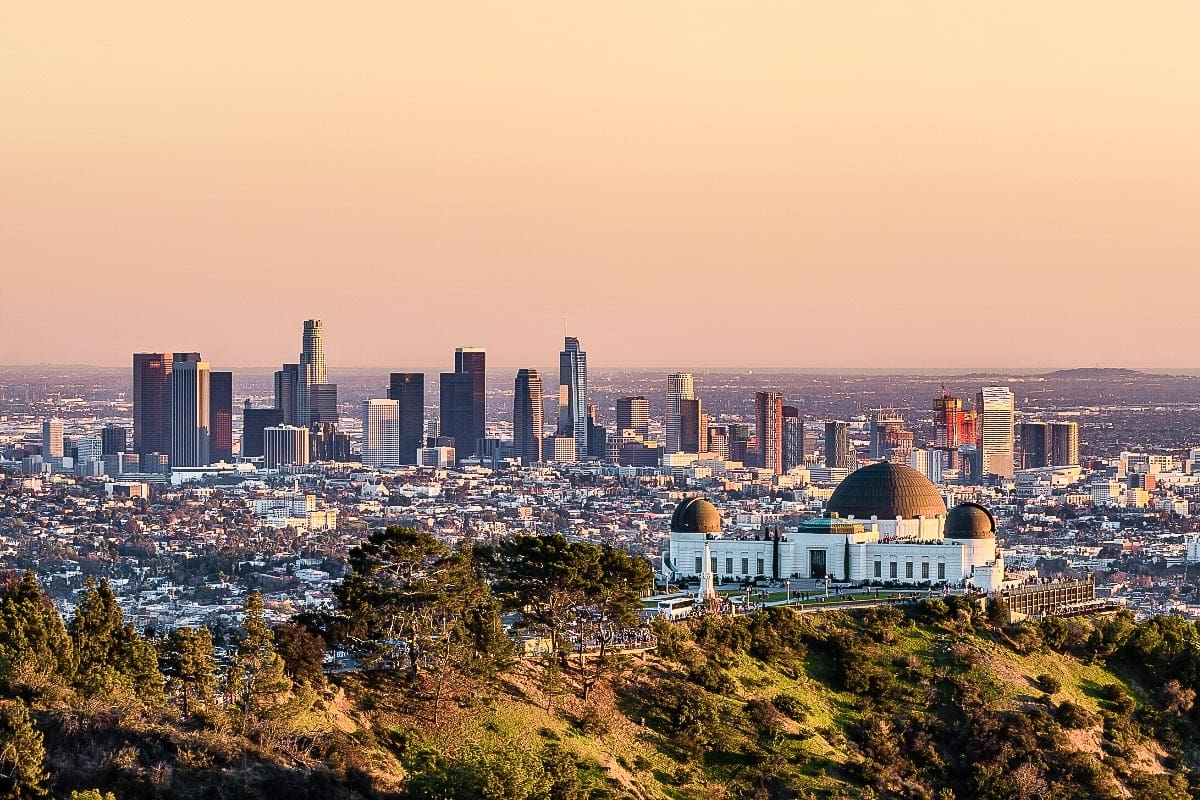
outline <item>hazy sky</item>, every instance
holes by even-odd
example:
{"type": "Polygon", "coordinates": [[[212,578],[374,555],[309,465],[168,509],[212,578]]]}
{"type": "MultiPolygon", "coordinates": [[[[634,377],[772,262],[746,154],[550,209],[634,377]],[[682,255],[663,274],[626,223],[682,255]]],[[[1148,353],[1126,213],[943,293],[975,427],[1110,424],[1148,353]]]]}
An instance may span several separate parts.
{"type": "Polygon", "coordinates": [[[266,365],[296,359],[303,317],[323,317],[330,364],[399,367],[451,362],[454,345],[481,344],[495,365],[545,364],[561,346],[563,311],[596,366],[1200,366],[1200,4],[1193,2],[614,2],[7,2],[0,26],[0,363],[53,362],[127,364],[134,350],[198,349],[220,365],[266,365]]]}

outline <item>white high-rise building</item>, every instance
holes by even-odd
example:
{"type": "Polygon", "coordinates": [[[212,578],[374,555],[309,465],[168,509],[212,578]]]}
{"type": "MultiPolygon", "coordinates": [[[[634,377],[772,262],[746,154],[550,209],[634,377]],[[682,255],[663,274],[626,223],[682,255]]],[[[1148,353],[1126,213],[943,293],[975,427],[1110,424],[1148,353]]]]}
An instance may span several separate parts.
{"type": "Polygon", "coordinates": [[[171,410],[172,432],[170,459],[171,467],[207,466],[210,462],[210,366],[208,362],[198,361],[175,361],[171,375],[171,410]]]}
{"type": "Polygon", "coordinates": [[[304,465],[309,463],[310,443],[308,428],[288,425],[264,427],[264,464],[267,469],[276,469],[282,466],[304,465]]]}
{"type": "Polygon", "coordinates": [[[391,468],[400,466],[400,445],[399,404],[397,400],[377,399],[362,401],[362,419],[363,425],[361,455],[364,466],[380,468],[391,468]]]}
{"type": "Polygon", "coordinates": [[[983,387],[977,397],[978,429],[982,475],[1009,478],[1014,475],[1015,399],[1014,393],[1007,386],[983,387]]]}
{"type": "Polygon", "coordinates": [[[665,453],[674,453],[679,451],[681,446],[681,425],[680,400],[690,400],[695,399],[694,390],[694,376],[690,373],[676,373],[668,376],[668,383],[666,399],[665,429],[666,437],[665,453]]]}

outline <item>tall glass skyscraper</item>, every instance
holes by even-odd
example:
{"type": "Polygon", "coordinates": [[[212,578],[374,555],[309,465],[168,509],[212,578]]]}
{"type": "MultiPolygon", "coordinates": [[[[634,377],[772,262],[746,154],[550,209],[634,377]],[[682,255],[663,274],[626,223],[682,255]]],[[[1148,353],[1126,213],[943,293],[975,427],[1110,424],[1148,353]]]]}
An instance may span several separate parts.
{"type": "Polygon", "coordinates": [[[572,437],[575,442],[576,459],[583,459],[588,455],[587,378],[587,360],[586,353],[580,349],[579,340],[575,337],[565,337],[564,348],[560,353],[559,412],[558,435],[562,437],[572,437]]]}
{"type": "Polygon", "coordinates": [[[782,473],[783,442],[782,395],[778,392],[757,392],[755,396],[756,420],[756,435],[758,447],[758,465],[769,470],[776,474],[782,473]]]}
{"type": "Polygon", "coordinates": [[[424,420],[424,373],[390,373],[388,399],[398,401],[400,437],[400,463],[405,464],[416,464],[419,449],[423,446],[424,420]]]}
{"type": "Polygon", "coordinates": [[[1009,386],[983,387],[977,396],[978,430],[982,476],[1012,478],[1014,473],[1015,397],[1009,386]]]}
{"type": "Polygon", "coordinates": [[[327,384],[327,376],[325,358],[323,348],[323,329],[321,320],[310,319],[303,322],[302,348],[298,370],[296,413],[297,424],[306,426],[312,423],[312,407],[311,386],[327,384]]]}
{"type": "Polygon", "coordinates": [[[668,383],[666,399],[665,430],[666,434],[666,453],[672,453],[679,452],[681,444],[680,423],[680,399],[694,399],[694,376],[690,373],[676,373],[668,376],[668,383]]]}
{"type": "Polygon", "coordinates": [[[482,348],[460,347],[455,350],[455,372],[440,374],[440,403],[439,412],[441,435],[453,438],[456,458],[460,459],[476,455],[479,443],[485,434],[485,412],[486,384],[485,379],[486,353],[482,348]]]}
{"type": "Polygon", "coordinates": [[[232,433],[233,407],[232,372],[224,371],[211,371],[210,376],[210,419],[211,433],[210,456],[212,463],[233,462],[233,440],[232,433]]]}
{"type": "Polygon", "coordinates": [[[383,468],[397,467],[400,463],[399,440],[399,413],[397,401],[385,399],[371,399],[362,401],[362,434],[361,457],[364,466],[383,468]]]}
{"type": "Polygon", "coordinates": [[[543,384],[537,369],[519,369],[515,381],[513,420],[514,455],[525,465],[543,461],[543,384]]]}
{"type": "Polygon", "coordinates": [[[172,431],[170,455],[171,467],[202,466],[210,464],[211,428],[210,405],[210,365],[206,362],[175,359],[171,376],[171,419],[172,431]]]}

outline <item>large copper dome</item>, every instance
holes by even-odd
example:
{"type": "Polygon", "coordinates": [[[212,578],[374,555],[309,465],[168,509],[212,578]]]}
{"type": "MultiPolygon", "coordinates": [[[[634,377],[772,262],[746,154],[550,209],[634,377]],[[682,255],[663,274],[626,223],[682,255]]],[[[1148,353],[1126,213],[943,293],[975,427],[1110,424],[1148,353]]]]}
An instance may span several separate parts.
{"type": "Polygon", "coordinates": [[[858,519],[869,519],[873,516],[885,519],[947,516],[947,510],[944,500],[935,485],[919,471],[907,466],[884,461],[861,468],[852,473],[837,486],[827,504],[828,512],[844,517],[852,516],[858,519]]]}
{"type": "Polygon", "coordinates": [[[709,501],[698,497],[684,499],[677,507],[673,514],[670,527],[672,532],[705,533],[721,533],[721,520],[719,512],[709,501]]]}

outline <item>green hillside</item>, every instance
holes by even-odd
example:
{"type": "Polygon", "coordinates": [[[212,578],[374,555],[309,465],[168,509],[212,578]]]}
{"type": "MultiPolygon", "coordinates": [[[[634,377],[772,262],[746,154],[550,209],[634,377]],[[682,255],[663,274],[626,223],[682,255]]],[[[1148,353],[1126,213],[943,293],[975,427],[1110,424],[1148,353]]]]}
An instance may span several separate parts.
{"type": "Polygon", "coordinates": [[[924,600],[913,606],[803,613],[782,606],[742,617],[713,616],[652,626],[657,648],[644,653],[645,636],[623,639],[627,647],[590,646],[581,657],[570,641],[608,642],[587,632],[635,630],[643,566],[620,553],[550,537],[518,538],[492,552],[457,554],[414,532],[390,528],[356,551],[335,612],[268,629],[259,595],[249,596],[242,630],[216,648],[207,629],[177,629],[168,638],[146,638],[124,622],[107,585],[90,586],[66,624],[30,577],[0,586],[0,797],[220,798],[395,798],[399,800],[586,800],[590,798],[1200,798],[1196,779],[1200,628],[1174,616],[1136,623],[1128,613],[1007,625],[1005,608],[981,608],[961,598],[924,600]],[[500,625],[500,611],[511,608],[558,653],[521,658],[500,625]],[[320,664],[330,641],[359,641],[358,667],[325,675],[320,664]]]}

